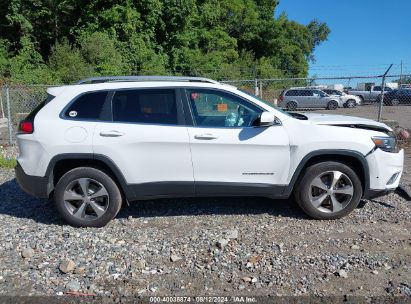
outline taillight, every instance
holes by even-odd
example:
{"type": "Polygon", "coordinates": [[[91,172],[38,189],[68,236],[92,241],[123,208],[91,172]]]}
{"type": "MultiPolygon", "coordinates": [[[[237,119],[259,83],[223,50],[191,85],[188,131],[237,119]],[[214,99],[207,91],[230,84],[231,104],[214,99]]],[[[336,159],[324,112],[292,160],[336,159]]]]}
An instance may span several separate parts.
{"type": "Polygon", "coordinates": [[[33,124],[33,122],[29,121],[21,121],[19,125],[19,132],[22,134],[29,134],[33,133],[34,129],[33,124]]]}
{"type": "Polygon", "coordinates": [[[282,95],[279,96],[279,100],[281,103],[284,99],[284,96],[282,95]]]}

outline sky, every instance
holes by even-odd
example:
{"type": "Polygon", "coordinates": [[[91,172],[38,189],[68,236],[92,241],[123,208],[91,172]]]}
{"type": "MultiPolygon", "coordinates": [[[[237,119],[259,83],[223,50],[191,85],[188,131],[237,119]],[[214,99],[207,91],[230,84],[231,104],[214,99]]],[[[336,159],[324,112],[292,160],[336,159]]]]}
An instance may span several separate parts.
{"type": "Polygon", "coordinates": [[[310,76],[345,76],[378,75],[383,74],[390,64],[394,64],[390,74],[400,74],[400,62],[403,61],[403,69],[405,73],[411,74],[411,0],[308,0],[280,0],[280,4],[276,9],[275,15],[277,18],[280,13],[285,12],[289,19],[293,20],[306,25],[314,18],[327,24],[331,30],[328,40],[316,48],[314,55],[316,59],[316,63],[311,63],[309,72],[310,76]]]}

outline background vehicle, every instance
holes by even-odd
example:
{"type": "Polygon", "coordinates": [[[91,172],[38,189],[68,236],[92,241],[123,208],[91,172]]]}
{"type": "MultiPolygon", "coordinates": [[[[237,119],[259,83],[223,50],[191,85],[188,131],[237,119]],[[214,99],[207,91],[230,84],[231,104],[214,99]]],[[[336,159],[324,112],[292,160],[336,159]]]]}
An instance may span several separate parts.
{"type": "Polygon", "coordinates": [[[331,96],[338,96],[343,103],[343,106],[347,108],[352,108],[358,106],[356,105],[361,105],[361,100],[358,96],[347,94],[346,93],[339,90],[333,89],[323,89],[324,92],[331,96]]]}
{"type": "Polygon", "coordinates": [[[398,151],[391,129],[385,124],[366,119],[333,115],[286,113],[253,96],[243,92],[232,86],[201,78],[183,77],[104,77],[85,80],[77,85],[49,88],[49,98],[21,122],[18,136],[19,153],[15,177],[24,191],[40,198],[54,198],[57,210],[66,221],[75,226],[103,226],[116,216],[124,202],[166,197],[217,196],[259,196],[284,199],[294,195],[303,211],[315,219],[335,219],[345,216],[355,209],[362,197],[369,198],[394,190],[398,185],[403,169],[404,151],[398,151]]]}
{"type": "MultiPolygon", "coordinates": [[[[378,102],[378,98],[381,93],[381,86],[377,85],[370,85],[365,88],[365,90],[352,89],[347,91],[347,94],[358,96],[361,100],[363,102],[378,102]]],[[[385,88],[385,92],[389,92],[393,90],[391,87],[387,86],[385,88]]]]}
{"type": "MultiPolygon", "coordinates": [[[[384,104],[386,105],[390,105],[392,106],[402,104],[407,104],[411,105],[411,88],[409,89],[401,89],[393,90],[389,92],[384,94],[384,104]]],[[[379,99],[380,101],[381,97],[380,95],[379,99]]]]}
{"type": "Polygon", "coordinates": [[[325,108],[330,110],[334,110],[339,107],[343,107],[343,103],[338,96],[330,96],[323,91],[319,89],[305,88],[291,88],[282,92],[279,98],[279,106],[288,110],[293,111],[299,108],[325,108]]]}

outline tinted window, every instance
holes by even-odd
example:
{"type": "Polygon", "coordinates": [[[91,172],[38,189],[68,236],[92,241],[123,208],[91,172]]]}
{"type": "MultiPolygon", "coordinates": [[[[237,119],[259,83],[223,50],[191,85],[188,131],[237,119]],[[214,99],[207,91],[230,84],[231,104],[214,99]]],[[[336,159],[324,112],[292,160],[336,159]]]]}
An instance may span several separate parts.
{"type": "Polygon", "coordinates": [[[294,90],[290,90],[288,91],[287,91],[285,95],[288,96],[296,96],[296,91],[294,90]]]}
{"type": "Polygon", "coordinates": [[[159,124],[178,124],[176,102],[174,90],[169,89],[160,90],[156,89],[150,90],[129,90],[117,91],[114,95],[112,102],[113,121],[120,122],[144,123],[159,124]]]}
{"type": "Polygon", "coordinates": [[[381,86],[376,86],[372,89],[375,91],[381,91],[381,86]]]}
{"type": "Polygon", "coordinates": [[[325,96],[325,93],[323,91],[317,90],[313,90],[312,92],[312,96],[317,97],[321,96],[325,96]]]}
{"type": "Polygon", "coordinates": [[[234,95],[228,93],[210,90],[198,89],[187,90],[187,94],[193,114],[195,122],[197,126],[226,127],[248,127],[253,125],[253,124],[263,111],[260,108],[245,100],[234,95]]]}
{"type": "Polygon", "coordinates": [[[79,119],[88,119],[97,120],[102,119],[103,106],[105,102],[108,92],[92,92],[84,94],[79,97],[70,105],[65,114],[66,117],[74,118],[79,119]]]}

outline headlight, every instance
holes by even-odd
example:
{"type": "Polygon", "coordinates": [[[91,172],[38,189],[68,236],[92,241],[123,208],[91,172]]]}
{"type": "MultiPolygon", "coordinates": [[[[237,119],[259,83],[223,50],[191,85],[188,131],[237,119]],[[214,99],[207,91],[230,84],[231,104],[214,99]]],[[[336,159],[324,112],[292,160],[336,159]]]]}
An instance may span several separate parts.
{"type": "Polygon", "coordinates": [[[376,146],[377,147],[384,151],[389,152],[395,152],[396,150],[396,138],[394,137],[384,137],[374,136],[376,137],[372,137],[372,140],[376,146]]]}

